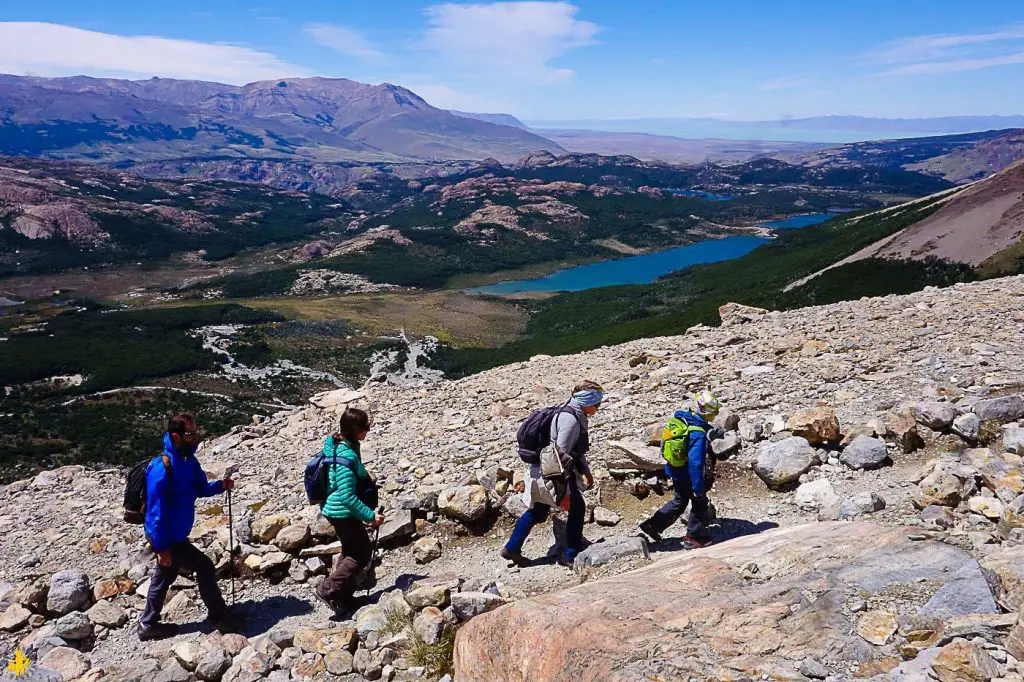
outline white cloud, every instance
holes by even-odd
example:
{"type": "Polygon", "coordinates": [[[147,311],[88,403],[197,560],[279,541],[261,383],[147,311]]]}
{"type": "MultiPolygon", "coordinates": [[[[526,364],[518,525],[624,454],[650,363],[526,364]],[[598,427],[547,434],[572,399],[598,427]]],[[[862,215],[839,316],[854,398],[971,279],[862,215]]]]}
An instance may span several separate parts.
{"type": "Polygon", "coordinates": [[[403,86],[420,96],[432,106],[443,109],[452,109],[469,112],[491,113],[496,112],[505,112],[508,104],[501,100],[478,94],[461,92],[442,84],[420,83],[403,83],[403,86]]]}
{"type": "Polygon", "coordinates": [[[913,76],[963,72],[1009,65],[1024,64],[1024,52],[1016,52],[995,57],[951,60],[944,61],[926,62],[908,65],[889,70],[880,75],[888,76],[913,76]]]}
{"type": "Polygon", "coordinates": [[[305,31],[317,44],[327,47],[343,54],[364,59],[377,59],[383,57],[383,53],[376,49],[364,36],[354,29],[342,26],[323,23],[317,23],[305,27],[305,31]]]}
{"type": "Polygon", "coordinates": [[[994,44],[1010,41],[1024,40],[1024,23],[985,33],[963,34],[941,34],[909,37],[885,43],[865,55],[867,63],[875,64],[903,64],[941,59],[947,59],[951,56],[994,44]]]}
{"type": "Polygon", "coordinates": [[[61,76],[84,74],[103,77],[148,78],[154,76],[215,81],[242,85],[251,81],[312,75],[309,70],[287,62],[269,53],[242,46],[174,39],[155,36],[124,36],[81,29],[64,25],[35,22],[0,22],[0,72],[20,75],[61,76]]]}
{"type": "Polygon", "coordinates": [[[758,90],[763,92],[797,88],[812,83],[813,79],[792,75],[767,80],[758,86],[758,90]]]}
{"type": "Polygon", "coordinates": [[[575,19],[579,8],[568,2],[532,2],[498,2],[483,4],[438,4],[427,8],[428,27],[425,37],[426,46],[438,54],[452,67],[468,72],[474,72],[532,83],[557,83],[572,77],[574,72],[570,69],[553,66],[552,62],[570,50],[591,44],[600,27],[592,22],[575,19]]]}

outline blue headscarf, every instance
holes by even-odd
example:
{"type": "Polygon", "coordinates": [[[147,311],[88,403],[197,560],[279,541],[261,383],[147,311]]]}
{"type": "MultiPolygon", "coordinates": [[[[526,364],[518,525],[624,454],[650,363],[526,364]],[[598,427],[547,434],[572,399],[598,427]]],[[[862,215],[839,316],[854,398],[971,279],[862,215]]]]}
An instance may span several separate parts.
{"type": "Polygon", "coordinates": [[[574,393],[573,398],[580,407],[591,407],[599,405],[603,400],[603,393],[594,389],[587,389],[574,393]]]}

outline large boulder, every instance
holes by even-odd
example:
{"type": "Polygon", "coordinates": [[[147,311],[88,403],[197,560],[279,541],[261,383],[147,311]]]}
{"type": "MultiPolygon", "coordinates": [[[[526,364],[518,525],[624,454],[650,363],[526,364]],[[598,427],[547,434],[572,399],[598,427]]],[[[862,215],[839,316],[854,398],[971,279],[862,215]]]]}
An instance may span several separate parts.
{"type": "Polygon", "coordinates": [[[1024,428],[1017,425],[1010,425],[1005,428],[1003,435],[1003,446],[1006,451],[1017,455],[1024,456],[1024,428]]]}
{"type": "Polygon", "coordinates": [[[650,557],[646,542],[643,538],[635,536],[620,536],[606,539],[605,541],[591,545],[577,555],[574,562],[574,569],[580,571],[589,567],[600,566],[622,558],[631,557],[650,557]]]}
{"type": "Polygon", "coordinates": [[[273,540],[274,544],[283,551],[291,553],[296,553],[307,546],[311,542],[312,538],[311,530],[309,525],[305,523],[296,523],[284,527],[277,533],[273,540]]]}
{"type": "Polygon", "coordinates": [[[832,408],[824,407],[818,407],[797,412],[790,416],[787,422],[787,429],[797,436],[805,437],[810,444],[825,444],[839,441],[841,436],[839,422],[835,412],[832,408]]]}
{"type": "Polygon", "coordinates": [[[885,443],[879,439],[867,436],[858,436],[843,450],[840,456],[841,462],[853,469],[874,469],[880,467],[889,460],[888,454],[885,443]]]}
{"type": "Polygon", "coordinates": [[[480,485],[467,485],[446,489],[438,496],[438,509],[443,515],[465,522],[472,522],[478,520],[486,514],[488,507],[488,499],[486,489],[480,485]]]}
{"type": "Polygon", "coordinates": [[[905,454],[911,453],[925,446],[918,430],[918,424],[914,412],[910,409],[901,409],[887,414],[884,418],[883,423],[886,438],[893,440],[905,454]]]}
{"type": "Polygon", "coordinates": [[[815,511],[838,503],[839,499],[831,483],[827,479],[823,478],[801,484],[795,492],[794,501],[797,506],[804,510],[815,511]]]}
{"type": "Polygon", "coordinates": [[[676,679],[803,679],[798,667],[804,660],[829,661],[841,668],[890,662],[894,650],[871,645],[856,635],[860,615],[845,607],[848,602],[858,598],[872,602],[906,592],[930,601],[944,602],[940,592],[969,594],[963,608],[990,608],[984,597],[984,576],[975,560],[965,551],[939,542],[910,540],[905,530],[891,529],[863,521],[818,523],[776,529],[666,558],[642,568],[507,605],[498,613],[480,615],[459,629],[455,650],[455,678],[467,682],[501,679],[516,682],[533,681],[676,679]],[[746,580],[751,565],[756,565],[758,580],[746,580]],[[656,646],[659,656],[647,656],[656,646]]]}
{"type": "Polygon", "coordinates": [[[732,302],[719,306],[719,314],[723,327],[728,327],[758,320],[770,311],[765,309],[732,302]]]}
{"type": "Polygon", "coordinates": [[[38,665],[43,668],[55,671],[63,676],[64,680],[74,680],[86,674],[91,666],[90,659],[84,654],[70,647],[56,647],[38,661],[38,665]]]}
{"type": "Polygon", "coordinates": [[[957,410],[952,404],[940,402],[920,402],[909,406],[917,422],[934,430],[944,430],[951,427],[957,415],[957,410]]]}
{"type": "Polygon", "coordinates": [[[278,533],[289,525],[289,518],[281,513],[262,517],[252,522],[251,527],[252,539],[256,542],[264,544],[270,543],[277,537],[278,533]]]}
{"type": "Polygon", "coordinates": [[[818,461],[818,456],[807,440],[803,437],[793,436],[780,441],[765,444],[759,449],[754,471],[764,481],[769,488],[776,489],[783,488],[799,480],[800,476],[810,470],[818,461]]]}
{"type": "MultiPolygon", "coordinates": [[[[648,445],[642,442],[634,440],[610,440],[607,444],[612,448],[626,457],[637,470],[648,472],[659,472],[664,470],[666,461],[662,458],[660,448],[648,445]]],[[[661,426],[659,422],[658,427],[659,435],[661,426]]]]}
{"type": "Polygon", "coordinates": [[[1001,424],[1015,421],[1024,415],[1024,398],[1018,395],[1013,395],[978,401],[973,405],[973,412],[984,422],[995,422],[1001,424]]]}
{"type": "Polygon", "coordinates": [[[47,611],[58,616],[66,614],[79,609],[88,604],[90,600],[89,580],[87,574],[80,570],[65,570],[57,573],[52,576],[46,603],[47,611]]]}

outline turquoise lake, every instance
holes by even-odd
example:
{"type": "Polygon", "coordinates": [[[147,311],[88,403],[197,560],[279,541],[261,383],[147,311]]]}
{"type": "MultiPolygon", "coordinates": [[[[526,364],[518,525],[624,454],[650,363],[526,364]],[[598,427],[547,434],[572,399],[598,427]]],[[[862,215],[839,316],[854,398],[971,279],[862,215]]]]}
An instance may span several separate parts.
{"type": "MultiPolygon", "coordinates": [[[[564,269],[539,278],[507,281],[467,290],[472,294],[506,295],[531,292],[551,293],[583,290],[607,286],[651,283],[659,277],[692,265],[722,261],[743,256],[769,240],[765,238],[744,235],[703,241],[698,243],[645,254],[564,269]]],[[[823,222],[834,217],[831,213],[797,216],[777,221],[764,222],[759,225],[781,229],[796,229],[823,222]]]]}

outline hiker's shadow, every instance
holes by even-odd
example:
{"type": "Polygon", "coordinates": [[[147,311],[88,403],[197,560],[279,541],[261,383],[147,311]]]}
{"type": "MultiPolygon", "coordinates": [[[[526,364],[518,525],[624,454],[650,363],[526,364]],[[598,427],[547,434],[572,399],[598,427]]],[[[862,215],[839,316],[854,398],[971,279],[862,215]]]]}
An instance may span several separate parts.
{"type": "MultiPolygon", "coordinates": [[[[285,619],[312,613],[314,609],[309,602],[293,596],[280,595],[258,600],[242,600],[230,608],[235,625],[234,632],[249,638],[267,633],[285,619]]],[[[183,626],[180,630],[182,634],[204,631],[202,622],[194,622],[183,626]]]]}
{"type": "MultiPolygon", "coordinates": [[[[713,540],[712,544],[716,544],[737,538],[757,534],[778,527],[778,523],[767,521],[756,523],[743,519],[722,518],[720,516],[710,528],[713,540]]],[[[689,548],[684,546],[682,537],[665,537],[661,542],[655,545],[650,545],[651,553],[674,552],[686,550],[689,548]]]]}

